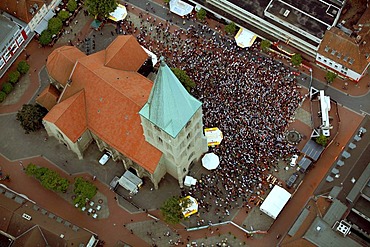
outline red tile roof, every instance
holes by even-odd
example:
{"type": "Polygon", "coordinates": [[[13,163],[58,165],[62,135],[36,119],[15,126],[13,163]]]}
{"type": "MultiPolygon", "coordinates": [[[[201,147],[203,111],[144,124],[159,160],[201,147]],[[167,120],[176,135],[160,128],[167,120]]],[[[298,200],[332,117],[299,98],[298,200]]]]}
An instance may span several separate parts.
{"type": "Polygon", "coordinates": [[[46,67],[50,76],[64,86],[66,85],[75,64],[78,59],[87,56],[74,46],[64,46],[54,50],[49,56],[46,65],[46,67]]]}
{"type": "Polygon", "coordinates": [[[44,3],[44,1],[42,0],[1,0],[0,3],[0,9],[14,16],[15,16],[26,23],[29,23],[35,14],[33,15],[29,12],[30,8],[31,8],[36,4],[38,5],[38,9],[40,9],[44,3]]]}
{"type": "Polygon", "coordinates": [[[362,32],[363,36],[357,41],[356,39],[349,36],[339,29],[335,27],[330,28],[332,29],[326,31],[323,39],[321,43],[319,48],[318,53],[360,74],[362,74],[365,69],[370,61],[370,56],[368,58],[365,56],[370,55],[369,51],[370,35],[369,28],[365,28],[368,32],[362,32]]]}
{"type": "Polygon", "coordinates": [[[128,35],[123,36],[121,35],[116,38],[105,50],[106,55],[105,56],[105,66],[121,70],[130,71],[137,71],[142,65],[148,57],[147,53],[139,46],[137,44],[135,37],[128,35]]]}
{"type": "MultiPolygon", "coordinates": [[[[86,109],[79,109],[83,106],[74,105],[72,110],[86,113],[87,128],[112,147],[144,168],[153,174],[162,155],[160,151],[146,141],[143,134],[140,117],[138,113],[148,99],[153,83],[143,76],[134,71],[124,71],[104,66],[106,59],[106,51],[101,51],[94,54],[78,59],[72,77],[72,83],[66,89],[60,100],[60,103],[53,108],[43,120],[51,122],[61,121],[56,125],[61,126],[62,121],[63,123],[65,134],[71,139],[77,140],[72,133],[77,132],[73,129],[78,127],[75,123],[76,120],[70,118],[71,114],[60,120],[60,118],[71,104],[65,102],[82,90],[84,91],[85,105],[86,109]],[[58,107],[61,103],[64,106],[58,107]]],[[[141,49],[139,44],[134,38],[135,50],[141,49]]]]}
{"type": "Polygon", "coordinates": [[[50,84],[40,93],[41,94],[37,97],[36,102],[44,107],[49,111],[51,110],[53,106],[55,106],[59,97],[60,93],[52,84],[50,84]]]}
{"type": "Polygon", "coordinates": [[[76,142],[79,137],[85,132],[87,128],[86,109],[86,104],[85,99],[84,90],[81,90],[72,96],[53,107],[51,111],[44,117],[44,120],[55,124],[72,142],[76,142]]]}

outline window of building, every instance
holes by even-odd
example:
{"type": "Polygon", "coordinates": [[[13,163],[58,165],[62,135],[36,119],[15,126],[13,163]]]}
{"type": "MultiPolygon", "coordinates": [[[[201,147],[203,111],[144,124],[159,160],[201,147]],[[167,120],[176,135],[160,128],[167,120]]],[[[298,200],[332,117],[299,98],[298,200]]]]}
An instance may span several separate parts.
{"type": "Polygon", "coordinates": [[[187,136],[187,139],[190,139],[191,137],[191,133],[189,132],[187,136]]]}
{"type": "Polygon", "coordinates": [[[186,124],[186,128],[188,128],[190,126],[191,122],[191,120],[186,124]]]}
{"type": "Polygon", "coordinates": [[[161,130],[158,126],[154,125],[154,128],[158,131],[160,132],[161,130]]]}
{"type": "Polygon", "coordinates": [[[163,143],[163,141],[161,137],[158,137],[158,141],[161,143],[163,143]]]}
{"type": "Polygon", "coordinates": [[[325,58],[324,60],[325,64],[327,61],[325,58]]]}

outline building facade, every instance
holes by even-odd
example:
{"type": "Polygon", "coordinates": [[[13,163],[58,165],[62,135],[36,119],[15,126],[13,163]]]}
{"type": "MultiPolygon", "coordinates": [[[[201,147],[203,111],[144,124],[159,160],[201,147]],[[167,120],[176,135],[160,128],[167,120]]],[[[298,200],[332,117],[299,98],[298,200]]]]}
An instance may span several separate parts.
{"type": "Polygon", "coordinates": [[[189,1],[213,14],[218,18],[234,22],[239,26],[252,31],[262,38],[270,39],[273,41],[279,40],[288,43],[294,47],[315,58],[315,56],[322,38],[324,37],[325,31],[336,25],[345,2],[339,2],[316,0],[300,1],[284,0],[261,0],[257,1],[241,0],[191,0],[189,1]]]}

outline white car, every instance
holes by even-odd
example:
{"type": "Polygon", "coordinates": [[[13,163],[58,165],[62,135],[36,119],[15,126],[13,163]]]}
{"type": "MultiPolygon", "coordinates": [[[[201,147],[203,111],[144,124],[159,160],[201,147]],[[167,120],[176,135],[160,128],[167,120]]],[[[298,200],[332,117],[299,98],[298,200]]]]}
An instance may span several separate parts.
{"type": "Polygon", "coordinates": [[[107,163],[111,156],[112,155],[108,153],[104,153],[104,155],[100,158],[99,162],[101,165],[105,165],[107,163]]]}
{"type": "Polygon", "coordinates": [[[294,167],[296,164],[298,157],[298,155],[294,154],[291,159],[290,166],[294,167]]]}

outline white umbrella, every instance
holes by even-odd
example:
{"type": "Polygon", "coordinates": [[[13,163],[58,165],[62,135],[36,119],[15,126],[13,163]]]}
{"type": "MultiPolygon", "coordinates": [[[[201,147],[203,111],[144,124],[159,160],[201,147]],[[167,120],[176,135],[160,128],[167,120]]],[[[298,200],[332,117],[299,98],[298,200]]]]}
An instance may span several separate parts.
{"type": "Polygon", "coordinates": [[[220,163],[219,158],[216,154],[212,153],[206,153],[202,159],[202,163],[203,167],[204,167],[209,170],[212,170],[217,168],[219,164],[220,163]]]}
{"type": "Polygon", "coordinates": [[[235,37],[236,42],[239,47],[244,48],[252,46],[253,43],[257,37],[254,33],[246,29],[242,28],[241,27],[235,37]]]}

